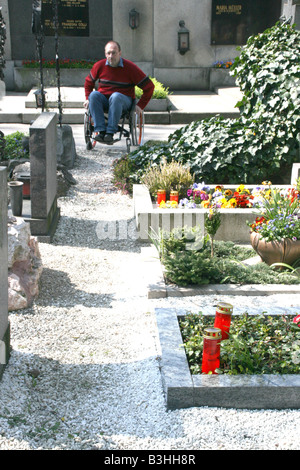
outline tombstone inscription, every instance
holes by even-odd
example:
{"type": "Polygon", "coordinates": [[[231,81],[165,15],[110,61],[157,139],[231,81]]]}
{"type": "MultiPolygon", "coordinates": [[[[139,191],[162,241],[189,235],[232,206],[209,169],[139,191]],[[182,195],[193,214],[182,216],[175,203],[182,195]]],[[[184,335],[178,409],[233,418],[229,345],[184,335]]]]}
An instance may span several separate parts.
{"type": "MultiPolygon", "coordinates": [[[[58,28],[58,32],[59,36],[89,36],[89,0],[57,0],[58,14],[59,21],[58,28]]],[[[53,20],[53,9],[52,0],[42,0],[42,19],[45,36],[52,36],[55,34],[53,20]]]]}
{"type": "Polygon", "coordinates": [[[279,20],[281,12],[281,0],[251,0],[251,2],[248,0],[212,0],[212,17],[211,40],[211,44],[216,45],[240,45],[245,44],[250,36],[255,35],[264,31],[268,28],[273,26],[279,20]]]}

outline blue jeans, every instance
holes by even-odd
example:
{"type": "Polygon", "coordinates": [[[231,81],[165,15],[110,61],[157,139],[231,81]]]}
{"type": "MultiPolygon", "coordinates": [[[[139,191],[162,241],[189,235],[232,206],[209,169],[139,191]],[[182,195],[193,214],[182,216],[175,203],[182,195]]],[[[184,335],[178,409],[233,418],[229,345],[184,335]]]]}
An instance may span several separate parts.
{"type": "Polygon", "coordinates": [[[118,124],[120,120],[122,113],[128,111],[132,104],[132,98],[129,97],[118,92],[112,94],[108,100],[104,95],[97,91],[93,91],[89,96],[89,107],[94,123],[94,132],[104,132],[112,134],[116,133],[118,129],[118,124]],[[105,120],[104,113],[108,113],[107,128],[105,120]]]}

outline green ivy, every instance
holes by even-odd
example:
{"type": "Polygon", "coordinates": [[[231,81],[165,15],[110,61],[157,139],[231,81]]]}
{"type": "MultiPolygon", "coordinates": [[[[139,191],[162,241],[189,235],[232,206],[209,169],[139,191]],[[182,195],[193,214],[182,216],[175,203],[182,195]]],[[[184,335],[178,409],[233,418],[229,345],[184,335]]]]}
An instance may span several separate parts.
{"type": "Polygon", "coordinates": [[[274,183],[285,183],[283,177],[290,178],[291,165],[299,159],[300,107],[300,32],[289,25],[278,23],[275,26],[256,36],[250,37],[246,45],[240,49],[240,56],[236,58],[230,72],[234,76],[243,94],[243,99],[236,105],[241,111],[238,119],[227,119],[217,116],[192,123],[179,129],[169,136],[168,142],[151,146],[143,146],[128,155],[129,160],[134,161],[133,172],[130,177],[134,183],[139,183],[141,176],[149,166],[158,165],[163,157],[168,161],[174,160],[189,165],[197,180],[210,184],[218,182],[236,184],[256,184],[267,178],[274,183]]]}
{"type": "MultiPolygon", "coordinates": [[[[261,314],[262,315],[249,315],[245,313],[241,315],[233,315],[229,333],[229,339],[221,342],[220,351],[220,367],[217,372],[221,374],[235,375],[240,374],[299,374],[300,350],[300,328],[292,323],[293,316],[286,315],[282,316],[261,314]]],[[[202,367],[203,335],[204,327],[213,326],[214,317],[203,315],[201,311],[198,315],[189,313],[179,321],[180,328],[189,365],[192,374],[200,374],[202,367]]]]}

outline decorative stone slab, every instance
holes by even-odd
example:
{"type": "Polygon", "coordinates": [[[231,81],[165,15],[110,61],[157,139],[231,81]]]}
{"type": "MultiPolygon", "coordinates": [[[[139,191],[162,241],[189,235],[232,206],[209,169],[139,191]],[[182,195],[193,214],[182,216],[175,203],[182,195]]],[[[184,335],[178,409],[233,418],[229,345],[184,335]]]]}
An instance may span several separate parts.
{"type": "MultiPolygon", "coordinates": [[[[161,373],[167,408],[174,409],[187,408],[197,406],[203,406],[245,409],[299,409],[300,399],[300,374],[273,375],[269,374],[263,375],[239,375],[235,376],[223,375],[191,375],[183,345],[183,341],[178,322],[178,314],[172,309],[155,309],[161,349],[161,373]]],[[[182,316],[187,312],[181,311],[182,316]]]]}

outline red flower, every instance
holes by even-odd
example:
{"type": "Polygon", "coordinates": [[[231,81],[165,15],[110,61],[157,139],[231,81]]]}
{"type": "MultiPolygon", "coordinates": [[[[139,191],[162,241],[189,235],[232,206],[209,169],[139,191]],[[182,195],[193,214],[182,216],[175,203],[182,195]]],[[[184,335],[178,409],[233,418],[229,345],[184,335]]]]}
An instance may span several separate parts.
{"type": "Polygon", "coordinates": [[[293,323],[297,324],[297,325],[300,329],[300,314],[298,315],[297,316],[293,318],[293,323]]]}

